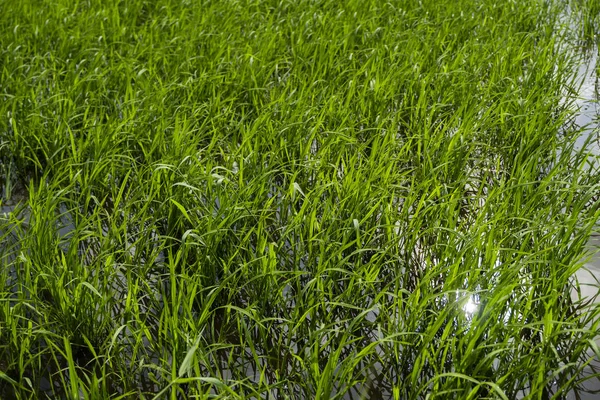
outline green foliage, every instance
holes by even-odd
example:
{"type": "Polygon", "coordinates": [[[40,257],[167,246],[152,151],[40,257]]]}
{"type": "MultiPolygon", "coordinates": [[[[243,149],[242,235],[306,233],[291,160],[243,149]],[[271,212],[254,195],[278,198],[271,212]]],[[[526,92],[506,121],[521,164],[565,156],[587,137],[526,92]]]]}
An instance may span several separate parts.
{"type": "Polygon", "coordinates": [[[405,399],[551,398],[581,387],[584,368],[592,362],[600,309],[570,294],[580,286],[572,279],[587,254],[586,245],[599,216],[600,171],[595,157],[573,146],[582,129],[573,126],[577,54],[567,51],[570,38],[558,4],[544,1],[285,1],[262,0],[196,1],[146,0],[0,1],[0,177],[5,201],[22,203],[0,219],[0,398],[167,398],[384,398],[405,399]]]}

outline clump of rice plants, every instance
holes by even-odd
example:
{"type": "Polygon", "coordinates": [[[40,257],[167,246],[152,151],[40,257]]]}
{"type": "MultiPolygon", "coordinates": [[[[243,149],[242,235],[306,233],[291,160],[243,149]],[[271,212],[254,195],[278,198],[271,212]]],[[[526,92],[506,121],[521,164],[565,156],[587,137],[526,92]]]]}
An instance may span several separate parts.
{"type": "Polygon", "coordinates": [[[600,22],[600,1],[596,0],[588,0],[584,1],[576,0],[571,2],[567,2],[572,20],[573,27],[577,30],[576,34],[582,43],[588,47],[593,47],[598,45],[600,37],[599,38],[600,22]]]}
{"type": "Polygon", "coordinates": [[[575,113],[577,53],[570,51],[562,5],[534,0],[516,1],[273,1],[267,0],[191,1],[158,0],[53,2],[0,1],[0,172],[22,191],[0,218],[0,398],[139,399],[185,398],[380,399],[562,398],[596,377],[598,306],[575,295],[579,284],[572,277],[589,256],[588,239],[597,226],[600,173],[596,155],[574,146],[583,129],[570,123],[575,113]]]}

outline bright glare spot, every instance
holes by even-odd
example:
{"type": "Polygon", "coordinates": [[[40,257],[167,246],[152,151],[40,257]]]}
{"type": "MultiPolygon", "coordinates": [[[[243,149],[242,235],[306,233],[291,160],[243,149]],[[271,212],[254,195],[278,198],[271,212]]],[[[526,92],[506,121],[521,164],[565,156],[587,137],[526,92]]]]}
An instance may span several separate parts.
{"type": "Polygon", "coordinates": [[[463,307],[463,310],[468,314],[472,314],[477,310],[478,304],[473,300],[472,296],[471,296],[463,307]]]}

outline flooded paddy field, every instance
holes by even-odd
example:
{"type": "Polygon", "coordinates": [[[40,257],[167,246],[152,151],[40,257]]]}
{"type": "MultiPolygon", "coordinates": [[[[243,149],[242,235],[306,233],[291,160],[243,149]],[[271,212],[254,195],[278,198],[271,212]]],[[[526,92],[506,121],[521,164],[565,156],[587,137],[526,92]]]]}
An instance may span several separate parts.
{"type": "Polygon", "coordinates": [[[597,2],[387,1],[93,1],[41,3],[27,0],[0,3],[0,355],[0,398],[133,399],[241,398],[282,399],[593,399],[599,386],[599,206],[600,172],[598,136],[597,2]]]}

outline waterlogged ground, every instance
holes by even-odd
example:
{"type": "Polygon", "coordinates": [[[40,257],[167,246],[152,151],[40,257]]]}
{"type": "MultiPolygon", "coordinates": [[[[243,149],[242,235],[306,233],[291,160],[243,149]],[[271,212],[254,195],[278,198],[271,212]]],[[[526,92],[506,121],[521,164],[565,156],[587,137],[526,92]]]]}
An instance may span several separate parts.
{"type": "Polygon", "coordinates": [[[586,145],[589,151],[596,155],[600,155],[600,144],[597,139],[598,131],[600,127],[599,115],[600,108],[599,104],[600,96],[600,85],[597,71],[598,69],[597,61],[598,55],[598,49],[594,47],[590,49],[582,50],[582,59],[577,73],[581,83],[581,87],[579,90],[579,95],[575,104],[578,110],[574,122],[577,125],[586,129],[577,141],[577,147],[582,147],[586,145]],[[590,136],[594,139],[588,143],[590,136]]]}
{"type": "Polygon", "coordinates": [[[599,168],[597,132],[597,3],[488,2],[272,1],[180,2],[40,2],[0,2],[0,99],[0,176],[3,194],[0,219],[0,398],[357,398],[433,399],[504,398],[596,398],[589,390],[598,389],[598,256],[585,257],[597,244],[599,168]]]}
{"type": "MultiPolygon", "coordinates": [[[[577,102],[578,112],[574,120],[576,125],[586,128],[577,142],[577,147],[586,148],[595,156],[600,157],[600,142],[597,135],[600,131],[599,92],[600,88],[597,65],[598,48],[592,48],[583,59],[578,71],[582,84],[577,102]]],[[[578,290],[573,290],[572,297],[578,299],[589,299],[596,303],[600,301],[598,294],[600,283],[600,255],[596,253],[600,247],[600,235],[594,234],[590,240],[588,245],[593,254],[583,267],[575,275],[577,280],[580,285],[578,290]]],[[[580,394],[581,399],[593,399],[600,395],[600,379],[592,378],[584,384],[589,393],[580,394]]],[[[591,377],[596,368],[600,367],[600,359],[595,357],[591,367],[587,372],[591,377]]],[[[596,345],[600,347],[600,335],[595,340],[596,345]]],[[[577,398],[573,392],[568,398],[577,398]]],[[[592,156],[592,162],[598,162],[596,158],[592,156]]]]}

